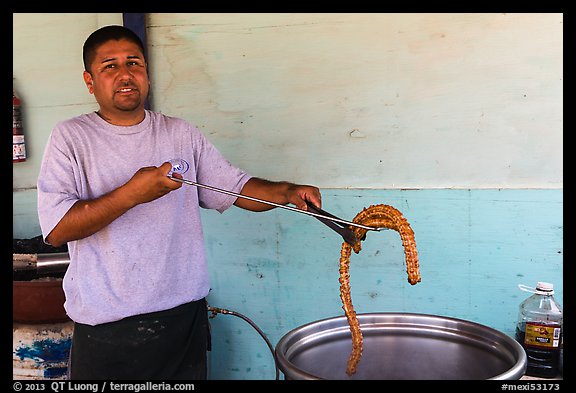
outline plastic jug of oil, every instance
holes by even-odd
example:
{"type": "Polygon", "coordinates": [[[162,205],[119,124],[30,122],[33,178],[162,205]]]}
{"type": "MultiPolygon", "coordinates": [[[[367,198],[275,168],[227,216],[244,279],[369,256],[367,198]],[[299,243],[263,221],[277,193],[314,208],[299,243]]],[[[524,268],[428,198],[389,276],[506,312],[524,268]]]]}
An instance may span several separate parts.
{"type": "Polygon", "coordinates": [[[562,333],[563,315],[561,307],[554,298],[553,284],[539,281],[535,289],[521,284],[517,286],[522,290],[533,294],[520,304],[516,330],[516,339],[525,349],[527,356],[527,366],[526,375],[548,378],[555,377],[560,373],[559,364],[560,346],[562,333]]]}

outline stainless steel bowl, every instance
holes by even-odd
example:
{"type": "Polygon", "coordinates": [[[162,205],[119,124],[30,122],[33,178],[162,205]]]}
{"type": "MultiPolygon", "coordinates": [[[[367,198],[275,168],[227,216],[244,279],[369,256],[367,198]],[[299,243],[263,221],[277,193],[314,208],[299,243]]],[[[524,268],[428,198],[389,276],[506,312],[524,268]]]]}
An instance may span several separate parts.
{"type": "Polygon", "coordinates": [[[442,380],[482,380],[486,379],[507,380],[519,379],[525,373],[527,360],[524,350],[513,338],[492,328],[473,322],[434,315],[403,313],[372,313],[357,315],[363,335],[363,354],[356,373],[350,377],[345,372],[351,348],[351,338],[348,323],[344,316],[326,319],[306,324],[291,331],[281,338],[276,347],[275,352],[278,365],[286,379],[311,380],[320,379],[442,380]]]}

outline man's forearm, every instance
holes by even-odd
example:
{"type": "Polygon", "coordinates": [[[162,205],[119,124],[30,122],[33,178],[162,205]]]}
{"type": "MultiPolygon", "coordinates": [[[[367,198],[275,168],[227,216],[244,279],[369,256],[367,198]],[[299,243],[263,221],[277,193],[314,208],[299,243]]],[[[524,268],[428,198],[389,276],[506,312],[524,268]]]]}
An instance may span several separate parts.
{"type": "MultiPolygon", "coordinates": [[[[290,185],[290,183],[284,182],[275,182],[253,177],[246,183],[241,191],[241,194],[260,199],[284,205],[288,203],[286,196],[286,191],[290,185]]],[[[254,211],[264,211],[272,209],[274,206],[242,198],[238,198],[235,205],[244,209],[254,211]]]]}
{"type": "MultiPolygon", "coordinates": [[[[321,208],[321,198],[319,190],[315,187],[311,186],[295,184],[283,181],[275,182],[253,177],[244,186],[241,191],[242,195],[249,196],[283,205],[291,203],[300,209],[307,210],[306,201],[309,201],[321,208]]],[[[242,198],[238,198],[235,203],[236,206],[253,211],[264,211],[272,209],[274,206],[242,198]]]]}
{"type": "Polygon", "coordinates": [[[53,246],[58,247],[70,241],[81,239],[91,235],[108,225],[127,211],[134,206],[132,202],[122,194],[122,187],[113,191],[98,198],[91,200],[79,200],[73,205],[46,238],[47,242],[53,246]]]}
{"type": "Polygon", "coordinates": [[[165,162],[159,167],[144,167],[139,169],[128,182],[114,190],[100,197],[90,200],[81,200],[75,203],[46,238],[50,245],[59,246],[67,242],[84,238],[93,234],[105,227],[136,205],[149,202],[163,196],[172,191],[180,188],[182,184],[169,179],[166,175],[172,166],[169,162],[165,162]]]}

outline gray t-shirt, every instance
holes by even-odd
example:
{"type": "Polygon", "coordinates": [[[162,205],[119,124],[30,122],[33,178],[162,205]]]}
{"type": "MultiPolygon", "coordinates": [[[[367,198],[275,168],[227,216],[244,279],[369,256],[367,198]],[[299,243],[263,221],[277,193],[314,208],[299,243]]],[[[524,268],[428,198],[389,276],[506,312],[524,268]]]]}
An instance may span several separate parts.
{"type": "MultiPolygon", "coordinates": [[[[210,292],[199,206],[223,212],[235,202],[236,197],[184,184],[181,188],[151,202],[136,206],[96,233],[86,238],[68,243],[70,263],[63,282],[66,299],[64,306],[70,318],[79,323],[94,325],[118,320],[128,316],[168,309],[206,296],[210,292]]],[[[199,130],[186,121],[147,110],[145,118],[139,125],[126,127],[110,125],[94,113],[85,114],[59,123],[53,130],[47,143],[38,179],[38,216],[44,239],[48,235],[76,201],[97,198],[126,183],[140,167],[156,166],[175,158],[183,158],[191,165],[183,178],[239,193],[250,176],[227,161],[199,130]]]]}

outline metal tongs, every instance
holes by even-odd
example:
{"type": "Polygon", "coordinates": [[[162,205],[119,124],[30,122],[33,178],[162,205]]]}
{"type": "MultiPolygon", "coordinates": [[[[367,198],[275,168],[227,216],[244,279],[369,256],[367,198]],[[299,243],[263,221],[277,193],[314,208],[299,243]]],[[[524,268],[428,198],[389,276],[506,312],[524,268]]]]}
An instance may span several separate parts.
{"type": "MultiPolygon", "coordinates": [[[[347,226],[341,223],[339,218],[317,207],[307,200],[308,210],[314,212],[319,213],[325,217],[314,216],[320,221],[341,235],[345,242],[351,245],[356,243],[358,240],[356,236],[352,230],[347,226]],[[332,221],[337,218],[340,221],[332,221]]],[[[379,230],[379,228],[374,228],[374,230],[379,230]]],[[[353,222],[348,225],[354,224],[353,222]]]]}
{"type": "Polygon", "coordinates": [[[308,210],[304,210],[249,196],[222,189],[216,187],[195,182],[190,180],[177,178],[170,173],[167,176],[171,179],[178,182],[211,190],[217,192],[262,203],[315,217],[323,223],[341,235],[344,240],[349,244],[353,244],[357,242],[355,234],[348,226],[353,226],[372,231],[379,231],[387,228],[372,227],[359,224],[341,219],[315,206],[307,200],[308,210]]]}

